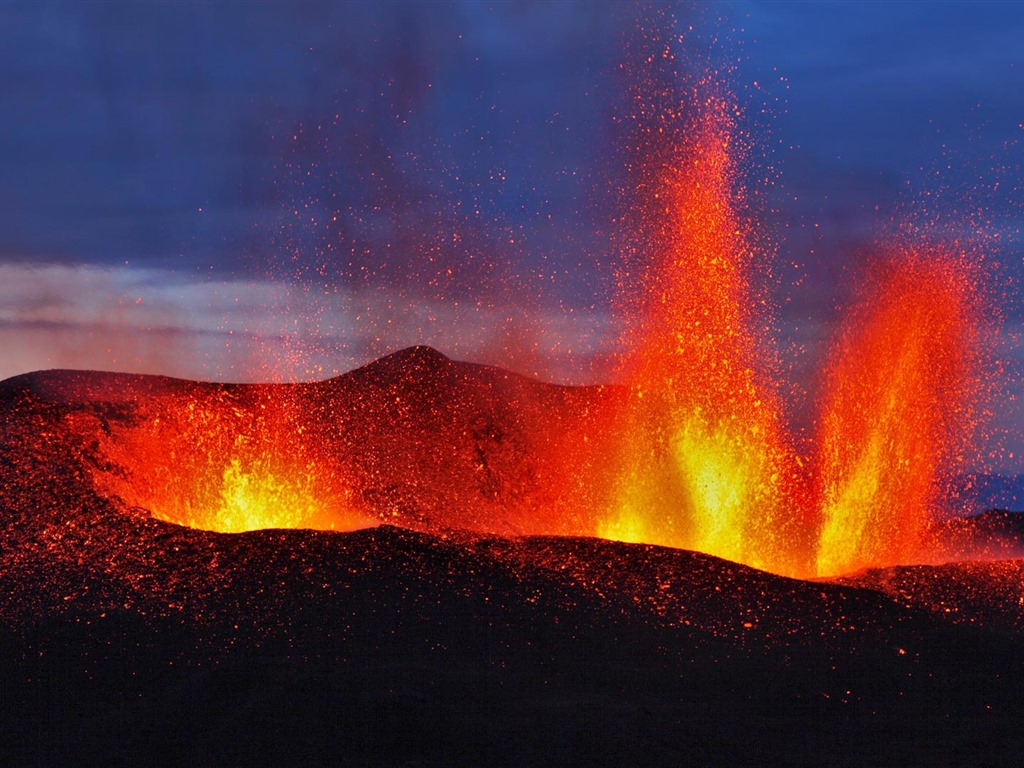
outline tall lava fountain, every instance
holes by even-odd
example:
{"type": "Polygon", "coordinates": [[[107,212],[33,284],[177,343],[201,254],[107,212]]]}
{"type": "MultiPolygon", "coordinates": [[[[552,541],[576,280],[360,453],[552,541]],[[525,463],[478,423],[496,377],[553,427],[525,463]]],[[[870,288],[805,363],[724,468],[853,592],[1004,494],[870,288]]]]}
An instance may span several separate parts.
{"type": "MultiPolygon", "coordinates": [[[[861,568],[932,559],[926,529],[939,510],[944,480],[965,469],[983,412],[985,367],[993,339],[977,251],[908,236],[876,255],[841,323],[822,370],[813,445],[808,449],[789,427],[767,279],[769,262],[746,205],[740,109],[716,78],[708,75],[680,99],[671,77],[637,97],[643,137],[633,146],[637,168],[631,245],[640,261],[632,276],[622,275],[623,294],[641,289],[635,300],[621,299],[630,330],[618,373],[624,387],[563,388],[454,365],[437,352],[412,351],[345,379],[297,389],[251,386],[196,387],[178,394],[120,404],[81,423],[104,456],[94,463],[98,490],[166,521],[231,533],[270,526],[347,530],[384,521],[437,533],[459,528],[498,533],[589,535],[696,550],[789,576],[830,576],[861,568]]],[[[673,59],[667,48],[643,59],[654,68],[673,59]]]]}
{"type": "MultiPolygon", "coordinates": [[[[832,575],[871,565],[886,565],[923,558],[925,526],[935,513],[942,481],[963,468],[981,412],[981,383],[992,327],[984,318],[978,266],[966,250],[912,243],[875,259],[834,341],[823,376],[814,455],[801,456],[785,423],[768,301],[757,291],[755,253],[738,176],[737,106],[714,82],[705,80],[692,93],[693,113],[678,147],[655,147],[638,203],[648,264],[642,300],[633,308],[633,334],[622,372],[632,396],[618,422],[618,447],[607,515],[596,531],[600,536],[694,549],[776,572],[799,576],[832,575]]],[[[660,117],[667,122],[679,119],[672,113],[660,117]]],[[[675,131],[657,129],[667,140],[675,131]]]]}
{"type": "Polygon", "coordinates": [[[969,449],[979,418],[987,322],[976,284],[977,269],[964,255],[946,248],[904,249],[879,258],[872,266],[838,334],[827,367],[819,430],[817,465],[822,524],[816,559],[819,574],[835,574],[870,565],[897,563],[920,556],[926,525],[936,512],[942,480],[957,471],[969,449]]]}
{"type": "Polygon", "coordinates": [[[734,108],[728,98],[713,96],[702,99],[685,144],[669,154],[669,163],[656,171],[645,208],[651,262],[639,315],[638,337],[623,368],[633,398],[622,426],[622,471],[613,494],[614,512],[600,533],[614,538],[658,542],[699,550],[773,570],[794,571],[806,556],[805,533],[810,527],[795,501],[796,459],[785,438],[778,395],[767,365],[766,313],[751,287],[752,247],[737,210],[738,203],[734,108]]]}

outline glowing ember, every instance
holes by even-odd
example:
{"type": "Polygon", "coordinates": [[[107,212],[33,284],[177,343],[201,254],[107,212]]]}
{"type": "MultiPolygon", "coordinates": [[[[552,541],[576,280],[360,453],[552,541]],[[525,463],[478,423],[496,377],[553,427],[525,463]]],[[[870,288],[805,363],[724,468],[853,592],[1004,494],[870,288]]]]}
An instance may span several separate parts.
{"type": "Polygon", "coordinates": [[[839,336],[828,369],[819,438],[819,481],[823,520],[817,563],[818,573],[835,574],[865,566],[899,563],[918,556],[924,527],[933,514],[940,480],[951,472],[967,447],[977,415],[974,406],[980,386],[981,313],[971,268],[952,254],[937,250],[929,253],[901,252],[876,264],[839,336]]]}
{"type": "Polygon", "coordinates": [[[707,80],[690,94],[694,112],[681,132],[679,110],[669,110],[650,136],[638,191],[643,297],[629,307],[633,333],[619,373],[627,386],[618,394],[553,388],[531,392],[505,375],[457,372],[446,358],[428,349],[398,354],[348,381],[337,401],[312,388],[197,386],[185,396],[157,398],[143,411],[101,422],[96,487],[166,521],[226,533],[278,526],[345,530],[388,521],[437,533],[460,527],[491,532],[578,534],[691,549],[792,576],[834,575],[865,567],[927,559],[922,540],[945,478],[961,469],[980,410],[980,372],[988,340],[974,269],[966,255],[938,248],[908,247],[876,262],[840,332],[826,368],[814,456],[799,456],[785,422],[767,300],[754,273],[765,266],[755,255],[755,239],[745,223],[735,104],[707,80]],[[435,447],[439,435],[452,442],[444,451],[435,447]]]}
{"type": "Polygon", "coordinates": [[[907,248],[875,263],[828,359],[814,462],[798,456],[783,423],[765,301],[752,289],[753,247],[740,217],[744,199],[737,179],[735,108],[727,97],[693,95],[699,109],[680,147],[656,148],[650,163],[666,157],[664,167],[651,169],[642,190],[643,235],[649,262],[633,345],[623,370],[633,398],[617,424],[619,445],[606,517],[595,525],[600,537],[689,548],[793,576],[834,575],[863,567],[928,559],[921,540],[945,480],[962,469],[980,412],[980,371],[989,343],[976,272],[966,254],[935,248],[907,248]]]}

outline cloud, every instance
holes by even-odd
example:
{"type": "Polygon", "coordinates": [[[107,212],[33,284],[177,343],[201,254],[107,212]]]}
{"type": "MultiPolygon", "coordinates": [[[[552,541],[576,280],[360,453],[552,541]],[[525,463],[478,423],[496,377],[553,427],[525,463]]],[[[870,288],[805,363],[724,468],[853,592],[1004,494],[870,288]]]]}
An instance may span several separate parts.
{"type": "Polygon", "coordinates": [[[615,321],[599,311],[468,301],[444,301],[387,289],[357,289],[245,279],[214,281],[162,269],[53,265],[0,264],[0,378],[43,368],[84,368],[154,373],[197,379],[249,381],[319,379],[339,374],[389,352],[416,344],[431,344],[452,357],[504,366],[551,382],[576,383],[607,381],[621,334],[615,321]]]}

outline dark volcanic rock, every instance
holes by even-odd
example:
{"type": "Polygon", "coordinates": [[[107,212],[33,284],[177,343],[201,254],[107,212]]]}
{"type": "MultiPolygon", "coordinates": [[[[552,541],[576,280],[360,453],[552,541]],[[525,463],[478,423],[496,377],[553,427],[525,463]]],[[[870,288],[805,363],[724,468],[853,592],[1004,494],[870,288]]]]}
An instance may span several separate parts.
{"type": "Polygon", "coordinates": [[[1014,639],[982,628],[953,626],[923,610],[900,606],[875,591],[789,580],[694,553],[586,539],[440,537],[388,527],[346,534],[299,531],[211,534],[150,521],[108,518],[105,524],[14,544],[22,555],[6,561],[0,583],[6,601],[2,667],[5,702],[4,753],[13,764],[104,763],[272,765],[297,761],[327,764],[666,765],[686,761],[709,765],[800,764],[910,764],[942,754],[1008,758],[1021,697],[1022,666],[1014,639]]]}

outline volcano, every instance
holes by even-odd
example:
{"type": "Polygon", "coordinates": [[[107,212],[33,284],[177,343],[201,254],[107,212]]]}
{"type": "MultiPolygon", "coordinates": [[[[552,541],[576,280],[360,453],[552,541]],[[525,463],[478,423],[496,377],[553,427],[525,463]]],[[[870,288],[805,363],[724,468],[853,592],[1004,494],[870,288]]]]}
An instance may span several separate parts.
{"type": "Polygon", "coordinates": [[[4,690],[0,765],[221,765],[807,765],[1008,764],[1024,749],[1019,721],[1024,701],[1024,564],[1008,546],[981,560],[961,545],[995,535],[991,515],[941,528],[961,562],[876,568],[827,579],[792,579],[691,550],[604,540],[583,533],[601,528],[599,470],[614,414],[629,394],[619,387],[562,387],[537,382],[497,368],[452,361],[432,349],[417,346],[325,382],[285,385],[208,384],[151,376],[75,371],[37,372],[0,382],[0,689],[4,690]]]}

